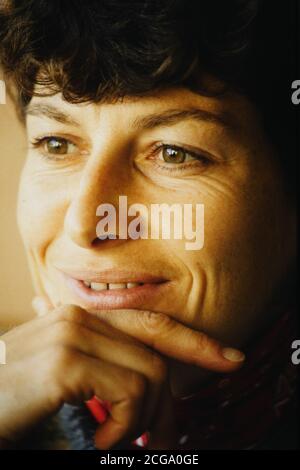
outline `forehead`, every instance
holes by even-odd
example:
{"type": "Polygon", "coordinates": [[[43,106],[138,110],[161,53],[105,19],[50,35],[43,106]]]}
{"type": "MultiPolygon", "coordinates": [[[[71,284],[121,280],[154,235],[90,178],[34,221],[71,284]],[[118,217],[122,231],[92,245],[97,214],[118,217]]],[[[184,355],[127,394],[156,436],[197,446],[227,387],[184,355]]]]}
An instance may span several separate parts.
{"type": "Polygon", "coordinates": [[[234,128],[240,123],[243,116],[249,117],[249,113],[253,113],[250,103],[240,95],[231,94],[204,96],[184,88],[179,87],[155,92],[147,95],[136,97],[128,96],[112,102],[107,100],[100,103],[70,103],[63,99],[61,93],[51,96],[34,96],[25,111],[28,120],[32,116],[41,119],[51,119],[66,125],[79,126],[102,122],[108,118],[114,120],[120,124],[124,121],[129,126],[148,128],[173,124],[183,120],[190,119],[209,122],[220,126],[234,128]]]}

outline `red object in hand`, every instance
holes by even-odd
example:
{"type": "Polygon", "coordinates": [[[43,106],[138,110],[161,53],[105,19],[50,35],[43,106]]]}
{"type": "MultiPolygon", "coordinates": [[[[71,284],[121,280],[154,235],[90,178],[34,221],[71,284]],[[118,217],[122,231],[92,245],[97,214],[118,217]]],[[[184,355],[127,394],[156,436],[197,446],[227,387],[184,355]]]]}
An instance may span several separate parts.
{"type": "MultiPolygon", "coordinates": [[[[111,409],[111,402],[102,400],[95,396],[86,402],[86,404],[89,409],[96,420],[101,424],[105,422],[109,413],[111,409]]],[[[138,438],[131,443],[138,446],[143,447],[147,446],[148,440],[148,433],[146,432],[138,438]]]]}
{"type": "Polygon", "coordinates": [[[93,398],[87,401],[86,400],[86,404],[89,409],[97,421],[98,422],[102,424],[106,421],[108,414],[109,411],[111,407],[109,402],[104,402],[106,401],[101,400],[95,396],[93,398]]]}

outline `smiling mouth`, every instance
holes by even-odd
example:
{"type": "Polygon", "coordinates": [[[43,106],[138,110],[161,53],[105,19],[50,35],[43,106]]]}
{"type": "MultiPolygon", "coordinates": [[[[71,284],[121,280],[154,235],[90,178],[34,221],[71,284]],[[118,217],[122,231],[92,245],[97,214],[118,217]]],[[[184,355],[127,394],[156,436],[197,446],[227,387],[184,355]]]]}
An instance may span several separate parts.
{"type": "Polygon", "coordinates": [[[166,293],[166,289],[172,284],[169,280],[143,273],[137,274],[121,271],[112,270],[99,273],[85,272],[61,272],[68,288],[71,292],[75,302],[79,305],[88,310],[123,308],[145,308],[145,305],[151,304],[159,299],[166,293]]]}
{"type": "Polygon", "coordinates": [[[129,289],[136,288],[136,287],[144,285],[144,283],[135,282],[121,283],[101,283],[89,281],[82,281],[86,287],[87,287],[93,291],[99,292],[100,291],[112,290],[129,289]]]}

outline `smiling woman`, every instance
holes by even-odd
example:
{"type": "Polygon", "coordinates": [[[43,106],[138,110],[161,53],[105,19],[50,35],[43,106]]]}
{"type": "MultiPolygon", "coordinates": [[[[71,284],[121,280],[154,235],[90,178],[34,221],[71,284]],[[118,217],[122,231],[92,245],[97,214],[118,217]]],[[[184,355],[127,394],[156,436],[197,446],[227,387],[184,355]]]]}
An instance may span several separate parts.
{"type": "MultiPolygon", "coordinates": [[[[292,23],[296,2],[269,7],[265,0],[199,1],[165,0],[64,2],[36,0],[10,1],[0,15],[0,58],[27,136],[27,155],[19,185],[18,222],[31,270],[36,297],[33,303],[38,317],[3,335],[8,351],[8,365],[0,370],[0,382],[6,384],[0,392],[0,436],[5,446],[44,448],[107,449],[146,447],[150,449],[236,449],[254,447],[293,447],[297,437],[293,420],[295,405],[295,367],[289,359],[295,325],[294,297],[297,218],[295,200],[296,117],[290,101],[290,86],[296,63],[292,23]],[[194,234],[202,249],[188,249],[185,236],[123,237],[125,221],[120,195],[131,208],[140,212],[139,226],[160,235],[159,218],[146,218],[151,207],[192,208],[173,219],[178,236],[181,222],[194,234]],[[99,208],[117,208],[118,222],[108,214],[106,231],[99,224],[99,208]],[[46,444],[41,438],[42,425],[56,422],[55,432],[47,434],[46,444]],[[287,425],[291,441],[284,443],[278,427],[287,425]],[[197,225],[200,207],[205,227],[197,225]],[[276,113],[271,105],[276,88],[276,113]],[[24,439],[27,429],[33,431],[24,439]]],[[[161,222],[169,223],[165,212],[161,222]]]]}

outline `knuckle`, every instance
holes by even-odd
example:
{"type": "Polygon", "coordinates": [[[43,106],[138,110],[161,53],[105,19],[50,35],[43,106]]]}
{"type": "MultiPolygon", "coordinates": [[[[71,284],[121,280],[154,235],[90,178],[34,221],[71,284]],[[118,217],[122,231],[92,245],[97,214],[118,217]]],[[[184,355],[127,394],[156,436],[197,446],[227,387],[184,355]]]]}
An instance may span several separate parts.
{"type": "Polygon", "coordinates": [[[163,331],[167,328],[171,326],[172,322],[172,320],[166,315],[162,313],[149,311],[145,311],[144,314],[139,316],[140,319],[144,327],[148,332],[153,333],[157,332],[158,331],[163,331]]]}
{"type": "Polygon", "coordinates": [[[198,352],[202,354],[206,354],[210,349],[210,341],[207,335],[201,332],[197,332],[196,341],[196,348],[198,352]]]}
{"type": "Polygon", "coordinates": [[[69,344],[75,341],[79,336],[80,325],[77,324],[66,320],[62,320],[55,324],[53,335],[54,335],[54,337],[55,341],[62,344],[69,344]]]}
{"type": "Polygon", "coordinates": [[[69,322],[73,322],[80,321],[82,318],[83,312],[81,308],[77,306],[73,305],[65,305],[65,306],[58,308],[57,313],[56,311],[57,320],[60,321],[64,320],[69,322]]]}

